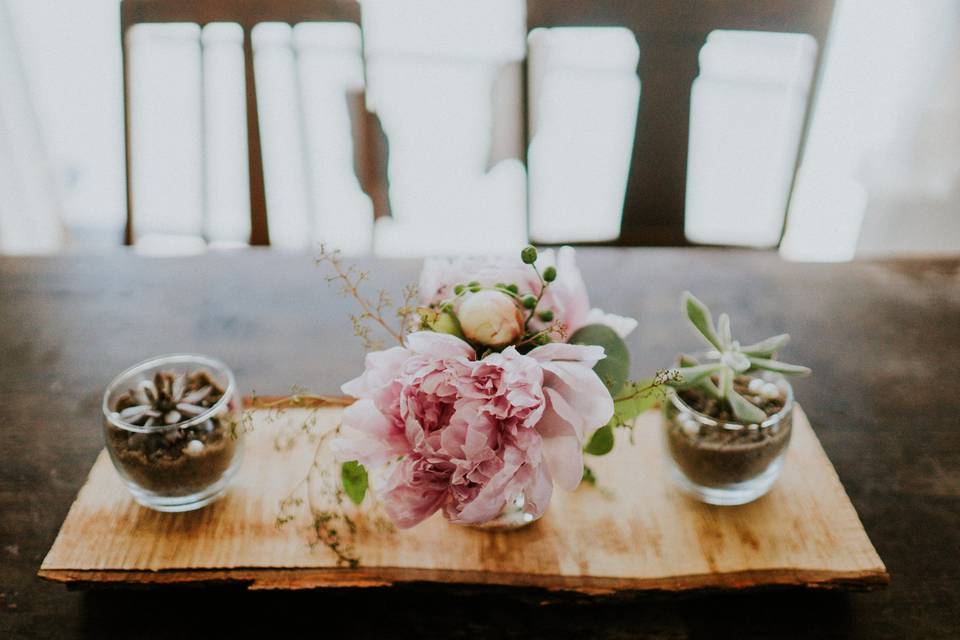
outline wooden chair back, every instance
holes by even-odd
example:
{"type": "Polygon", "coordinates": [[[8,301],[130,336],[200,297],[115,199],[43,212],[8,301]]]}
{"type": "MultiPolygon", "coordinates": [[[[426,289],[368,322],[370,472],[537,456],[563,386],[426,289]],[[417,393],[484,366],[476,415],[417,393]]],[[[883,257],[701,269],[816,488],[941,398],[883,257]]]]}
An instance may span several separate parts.
{"type": "MultiPolygon", "coordinates": [[[[562,0],[527,0],[527,28],[573,26],[618,26],[632,29],[641,49],[638,72],[642,87],[620,238],[613,244],[681,246],[689,244],[684,233],[684,212],[689,133],[691,86],[698,73],[698,55],[710,32],[717,30],[746,30],[810,34],[818,43],[815,79],[819,74],[835,0],[761,0],[746,2],[739,0],[672,0],[668,1],[594,0],[587,2],[569,2],[562,0]]],[[[810,108],[816,92],[816,83],[809,95],[797,161],[801,157],[810,115],[810,108]]]]}
{"type": "MultiPolygon", "coordinates": [[[[258,23],[279,22],[293,25],[304,22],[348,22],[360,25],[360,6],[355,0],[203,0],[121,0],[121,33],[124,40],[129,29],[135,25],[146,23],[193,23],[202,26],[215,22],[239,23],[243,30],[244,75],[251,219],[250,245],[269,245],[269,237],[255,80],[252,41],[252,30],[258,23]]],[[[131,172],[130,83],[127,47],[124,41],[123,56],[126,157],[127,167],[127,220],[124,243],[132,244],[134,240],[134,214],[131,195],[131,172]]],[[[371,186],[371,171],[377,170],[378,164],[369,149],[358,149],[357,157],[363,159],[358,176],[364,188],[371,186]]],[[[352,114],[359,109],[365,114],[362,96],[349,96],[352,114]]],[[[361,129],[372,143],[380,139],[365,132],[366,127],[354,121],[354,133],[361,129]]],[[[371,194],[375,201],[385,198],[384,189],[375,189],[376,193],[371,194]]]]}

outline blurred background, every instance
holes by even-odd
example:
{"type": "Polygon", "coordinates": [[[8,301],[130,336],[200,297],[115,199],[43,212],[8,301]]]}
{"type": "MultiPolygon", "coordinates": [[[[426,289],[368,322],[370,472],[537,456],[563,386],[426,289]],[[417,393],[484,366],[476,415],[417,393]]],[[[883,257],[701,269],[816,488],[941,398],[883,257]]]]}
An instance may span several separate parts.
{"type": "Polygon", "coordinates": [[[540,0],[195,0],[0,0],[0,254],[110,251],[127,243],[146,255],[181,255],[267,244],[277,250],[308,250],[322,240],[350,254],[397,256],[511,251],[527,242],[675,246],[694,244],[759,247],[793,260],[845,261],[856,257],[960,253],[960,4],[954,0],[780,0],[650,3],[603,0],[587,3],[540,0]]]}

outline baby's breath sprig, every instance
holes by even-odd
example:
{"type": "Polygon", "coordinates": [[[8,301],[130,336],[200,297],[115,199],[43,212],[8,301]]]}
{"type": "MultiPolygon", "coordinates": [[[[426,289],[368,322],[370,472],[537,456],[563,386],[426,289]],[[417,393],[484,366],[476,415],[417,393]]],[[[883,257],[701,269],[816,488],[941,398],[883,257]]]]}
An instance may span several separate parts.
{"type": "Polygon", "coordinates": [[[329,250],[325,244],[321,243],[319,253],[315,260],[316,265],[328,265],[334,274],[326,277],[327,283],[339,283],[342,295],[354,298],[361,310],[360,314],[350,315],[355,335],[360,338],[367,350],[375,350],[383,347],[382,342],[374,337],[371,325],[377,325],[400,344],[404,344],[405,327],[410,315],[413,311],[411,304],[416,295],[416,287],[408,286],[404,291],[404,303],[395,309],[392,299],[386,291],[380,289],[375,301],[368,299],[361,291],[361,287],[365,281],[369,280],[369,273],[344,264],[339,250],[329,250]],[[394,309],[400,324],[400,329],[396,329],[385,317],[394,309]]]}
{"type": "MultiPolygon", "coordinates": [[[[338,566],[358,567],[361,561],[352,542],[358,530],[357,521],[351,514],[349,499],[337,478],[340,474],[340,465],[324,456],[324,449],[340,432],[340,426],[322,432],[318,430],[320,409],[329,405],[329,398],[311,393],[299,386],[293,386],[290,396],[266,399],[253,398],[244,414],[244,422],[252,428],[255,412],[267,412],[261,419],[267,424],[273,423],[286,416],[286,412],[293,409],[305,409],[306,413],[302,421],[293,421],[278,428],[274,438],[274,449],[279,452],[290,451],[304,439],[314,446],[310,464],[306,471],[279,502],[275,526],[280,529],[297,519],[301,513],[309,518],[309,547],[325,546],[336,555],[338,566]]],[[[380,506],[372,497],[366,502],[364,511],[369,515],[369,520],[378,532],[392,532],[392,525],[380,511],[380,506]]]]}

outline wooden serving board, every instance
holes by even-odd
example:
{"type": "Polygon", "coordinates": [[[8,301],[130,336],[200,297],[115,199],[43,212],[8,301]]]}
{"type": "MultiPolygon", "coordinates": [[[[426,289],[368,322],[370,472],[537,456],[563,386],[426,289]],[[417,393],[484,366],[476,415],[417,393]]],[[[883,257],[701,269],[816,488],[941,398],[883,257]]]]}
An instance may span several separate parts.
{"type": "Polygon", "coordinates": [[[714,507],[690,500],[669,485],[662,448],[659,415],[653,411],[638,418],[633,445],[622,432],[612,454],[588,460],[599,479],[599,487],[583,486],[574,493],[556,492],[544,518],[526,528],[501,533],[451,525],[438,514],[410,531],[383,531],[361,512],[355,515],[360,528],[353,541],[360,564],[357,568],[338,567],[337,556],[324,545],[309,545],[310,517],[308,510],[281,528],[275,526],[281,500],[309,470],[314,448],[306,440],[291,448],[277,447],[278,435],[294,433],[312,411],[319,431],[335,427],[345,402],[334,398],[311,408],[285,409],[279,416],[263,408],[255,411],[244,464],[225,498],[202,510],[180,514],[159,513],[139,506],[129,495],[103,451],[72,507],[38,575],[66,583],[141,583],[236,582],[254,588],[290,588],[378,586],[417,581],[533,587],[596,594],[641,590],[679,590],[784,585],[867,589],[887,584],[889,577],[803,412],[797,408],[793,438],[782,475],[770,493],[754,503],[737,507],[714,507]]]}

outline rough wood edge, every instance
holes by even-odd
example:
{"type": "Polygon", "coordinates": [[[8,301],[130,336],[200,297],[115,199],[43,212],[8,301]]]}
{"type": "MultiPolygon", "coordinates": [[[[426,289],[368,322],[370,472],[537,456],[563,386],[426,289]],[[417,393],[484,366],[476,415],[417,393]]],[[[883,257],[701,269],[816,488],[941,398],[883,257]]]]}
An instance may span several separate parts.
{"type": "Polygon", "coordinates": [[[311,408],[334,407],[344,407],[353,404],[355,400],[348,396],[332,396],[303,394],[297,401],[288,395],[268,396],[248,396],[243,398],[243,404],[245,409],[284,408],[311,408]]]}
{"type": "Polygon", "coordinates": [[[885,587],[891,578],[883,565],[873,569],[861,571],[838,571],[779,569],[741,571],[716,574],[700,574],[663,578],[635,579],[578,577],[524,574],[491,574],[483,572],[459,572],[405,568],[349,569],[260,568],[167,570],[157,571],[43,569],[37,573],[42,579],[87,587],[123,584],[154,585],[218,584],[243,586],[251,590],[337,588],[367,588],[422,583],[441,583],[447,585],[536,588],[551,592],[568,592],[592,596],[616,595],[634,592],[677,592],[714,589],[743,589],[773,586],[782,586],[869,591],[885,587]]]}

